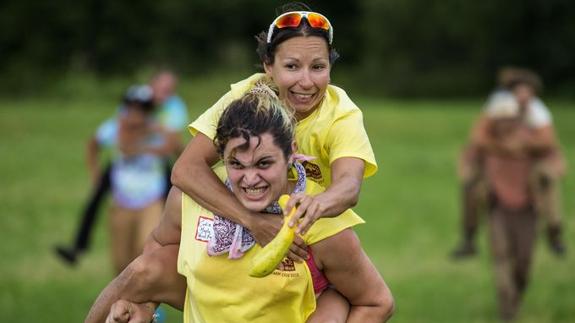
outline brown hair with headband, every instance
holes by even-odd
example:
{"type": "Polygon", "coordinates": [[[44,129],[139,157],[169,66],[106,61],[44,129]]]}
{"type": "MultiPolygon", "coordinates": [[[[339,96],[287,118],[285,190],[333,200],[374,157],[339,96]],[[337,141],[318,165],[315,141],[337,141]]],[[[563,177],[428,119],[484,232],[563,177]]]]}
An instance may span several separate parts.
{"type": "Polygon", "coordinates": [[[292,112],[284,107],[273,89],[273,84],[265,79],[256,83],[252,89],[245,94],[239,99],[232,102],[224,111],[218,123],[214,143],[219,154],[223,157],[223,152],[230,139],[241,137],[247,141],[236,149],[244,150],[248,149],[250,137],[259,137],[266,132],[272,135],[274,142],[283,152],[286,159],[292,154],[292,141],[294,140],[295,126],[295,120],[292,112]]]}
{"type": "MultiPolygon", "coordinates": [[[[318,36],[324,39],[328,48],[330,64],[333,64],[340,56],[329,41],[329,33],[325,30],[311,27],[305,18],[297,28],[285,28],[274,32],[273,36],[270,43],[267,42],[267,31],[263,31],[255,36],[258,44],[256,51],[258,54],[262,63],[270,65],[274,63],[275,51],[280,44],[289,39],[300,36],[306,37],[313,36],[318,36]]],[[[278,8],[276,11],[277,16],[290,11],[313,11],[306,4],[299,2],[292,2],[278,8]]]]}

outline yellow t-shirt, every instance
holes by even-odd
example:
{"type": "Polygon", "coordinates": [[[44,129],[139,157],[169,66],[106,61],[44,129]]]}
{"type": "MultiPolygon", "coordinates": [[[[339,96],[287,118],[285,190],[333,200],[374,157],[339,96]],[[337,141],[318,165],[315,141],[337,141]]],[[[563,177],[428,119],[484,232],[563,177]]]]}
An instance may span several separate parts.
{"type": "MultiPolygon", "coordinates": [[[[302,120],[298,121],[296,128],[296,140],[298,147],[298,152],[307,155],[317,157],[313,160],[303,163],[308,177],[323,186],[328,187],[331,183],[331,163],[340,157],[355,157],[364,160],[365,164],[364,178],[371,176],[377,171],[377,165],[371,145],[364,126],[362,112],[350,99],[344,90],[332,85],[328,85],[325,96],[319,108],[302,120]]],[[[246,79],[231,85],[231,90],[189,125],[190,133],[195,136],[199,131],[213,140],[216,133],[217,124],[224,109],[234,100],[239,98],[253,86],[265,74],[255,74],[246,79]]]]}
{"type": "MultiPolygon", "coordinates": [[[[212,233],[213,214],[200,206],[186,195],[182,193],[182,231],[178,261],[178,272],[186,277],[187,287],[184,309],[184,323],[208,323],[245,322],[262,323],[277,322],[304,323],[315,309],[316,303],[311,274],[306,263],[295,263],[287,258],[282,261],[282,268],[263,278],[253,278],[248,275],[252,259],[262,247],[256,245],[245,253],[241,259],[229,260],[226,255],[208,257],[206,247],[212,233]]],[[[357,224],[363,223],[362,219],[350,209],[337,217],[318,219],[303,237],[307,244],[311,245],[336,234],[357,224]]],[[[308,180],[306,184],[306,193],[312,195],[317,194],[324,190],[321,186],[308,180]]]]}

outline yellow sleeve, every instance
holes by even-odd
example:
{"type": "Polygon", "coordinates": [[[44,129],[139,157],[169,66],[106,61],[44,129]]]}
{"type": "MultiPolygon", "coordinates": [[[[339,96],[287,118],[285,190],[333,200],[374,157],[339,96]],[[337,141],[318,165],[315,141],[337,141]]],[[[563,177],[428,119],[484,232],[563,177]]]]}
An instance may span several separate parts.
{"type": "Polygon", "coordinates": [[[262,78],[265,74],[257,73],[237,83],[231,84],[231,90],[225,94],[211,107],[207,110],[188,126],[190,132],[194,137],[199,131],[213,140],[215,136],[219,120],[226,107],[236,99],[241,98],[243,94],[251,88],[255,82],[262,78]]]}
{"type": "Polygon", "coordinates": [[[346,157],[353,157],[363,159],[365,163],[364,179],[374,174],[378,168],[370,141],[364,126],[362,112],[358,108],[347,112],[334,121],[326,137],[326,147],[329,147],[329,160],[330,166],[333,161],[339,158],[346,157]]]}
{"type": "MultiPolygon", "coordinates": [[[[313,244],[330,237],[348,228],[350,228],[356,225],[366,223],[363,219],[352,210],[350,208],[338,216],[329,218],[321,218],[314,223],[312,225],[303,237],[304,241],[309,245],[313,244]]],[[[318,184],[307,179],[306,184],[306,194],[315,195],[324,191],[325,189],[318,184]]]]}
{"type": "Polygon", "coordinates": [[[217,128],[218,123],[222,113],[225,109],[234,99],[230,90],[223,96],[211,107],[202,114],[194,121],[188,126],[188,129],[192,135],[192,136],[196,136],[198,132],[200,132],[208,137],[213,140],[215,136],[217,128]]]}

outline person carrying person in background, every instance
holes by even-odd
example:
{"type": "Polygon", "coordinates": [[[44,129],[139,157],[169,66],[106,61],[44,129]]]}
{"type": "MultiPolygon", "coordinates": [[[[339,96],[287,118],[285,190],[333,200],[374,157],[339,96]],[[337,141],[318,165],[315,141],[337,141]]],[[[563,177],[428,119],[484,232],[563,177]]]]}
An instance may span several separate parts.
{"type": "MultiPolygon", "coordinates": [[[[172,160],[181,152],[183,145],[181,137],[182,130],[186,127],[188,122],[187,107],[181,98],[176,94],[177,78],[174,73],[167,70],[162,70],[155,74],[150,81],[153,96],[152,103],[154,104],[153,117],[162,126],[165,137],[164,144],[147,148],[152,152],[165,157],[165,175],[166,187],[172,186],[170,181],[172,160]]],[[[87,163],[93,186],[92,191],[81,213],[81,220],[75,236],[74,243],[70,246],[60,245],[55,248],[56,254],[61,260],[70,265],[75,265],[79,256],[88,250],[92,232],[98,212],[110,188],[111,162],[106,162],[102,168],[99,158],[97,140],[93,136],[87,144],[87,163]]],[[[122,112],[124,104],[118,108],[118,113],[122,112]]]]}
{"type": "MultiPolygon", "coordinates": [[[[522,121],[526,111],[525,102],[518,101],[516,96],[509,94],[490,103],[486,110],[485,134],[477,143],[478,151],[484,162],[484,168],[488,191],[488,228],[501,318],[506,321],[512,320],[516,315],[523,295],[526,290],[536,236],[536,226],[537,220],[535,194],[529,181],[538,156],[547,152],[552,147],[533,140],[530,127],[522,121]]],[[[518,83],[511,86],[516,90],[521,91],[522,84],[518,83]]]]}
{"type": "Polygon", "coordinates": [[[526,69],[510,68],[505,68],[500,71],[498,79],[500,86],[489,98],[485,110],[473,126],[470,142],[463,151],[458,164],[458,174],[462,183],[462,241],[450,255],[455,259],[460,259],[476,255],[475,239],[479,224],[480,214],[486,203],[486,186],[483,161],[477,147],[476,142],[484,137],[487,121],[486,110],[501,99],[505,100],[510,94],[515,95],[524,112],[522,120],[531,131],[533,140],[549,147],[545,152],[537,156],[535,165],[529,175],[536,202],[536,212],[547,220],[547,237],[551,251],[555,254],[562,256],[565,252],[565,246],[562,238],[561,209],[559,179],[564,176],[566,169],[565,162],[555,135],[550,112],[537,95],[542,86],[539,77],[534,73],[526,69]]]}

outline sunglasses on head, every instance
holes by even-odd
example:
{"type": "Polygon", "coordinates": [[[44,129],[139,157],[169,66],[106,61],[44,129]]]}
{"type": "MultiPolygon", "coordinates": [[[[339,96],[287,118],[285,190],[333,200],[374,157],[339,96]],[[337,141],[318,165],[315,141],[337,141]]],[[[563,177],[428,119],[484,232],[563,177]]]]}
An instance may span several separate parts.
{"type": "Polygon", "coordinates": [[[301,11],[294,11],[292,12],[287,12],[277,17],[272,23],[269,28],[267,36],[267,44],[271,43],[271,41],[273,34],[274,28],[280,29],[287,28],[295,28],[299,26],[304,17],[306,19],[309,25],[313,28],[317,28],[322,29],[328,31],[329,35],[328,39],[330,46],[333,40],[333,28],[331,24],[328,19],[324,16],[320,14],[315,12],[301,11]]]}

